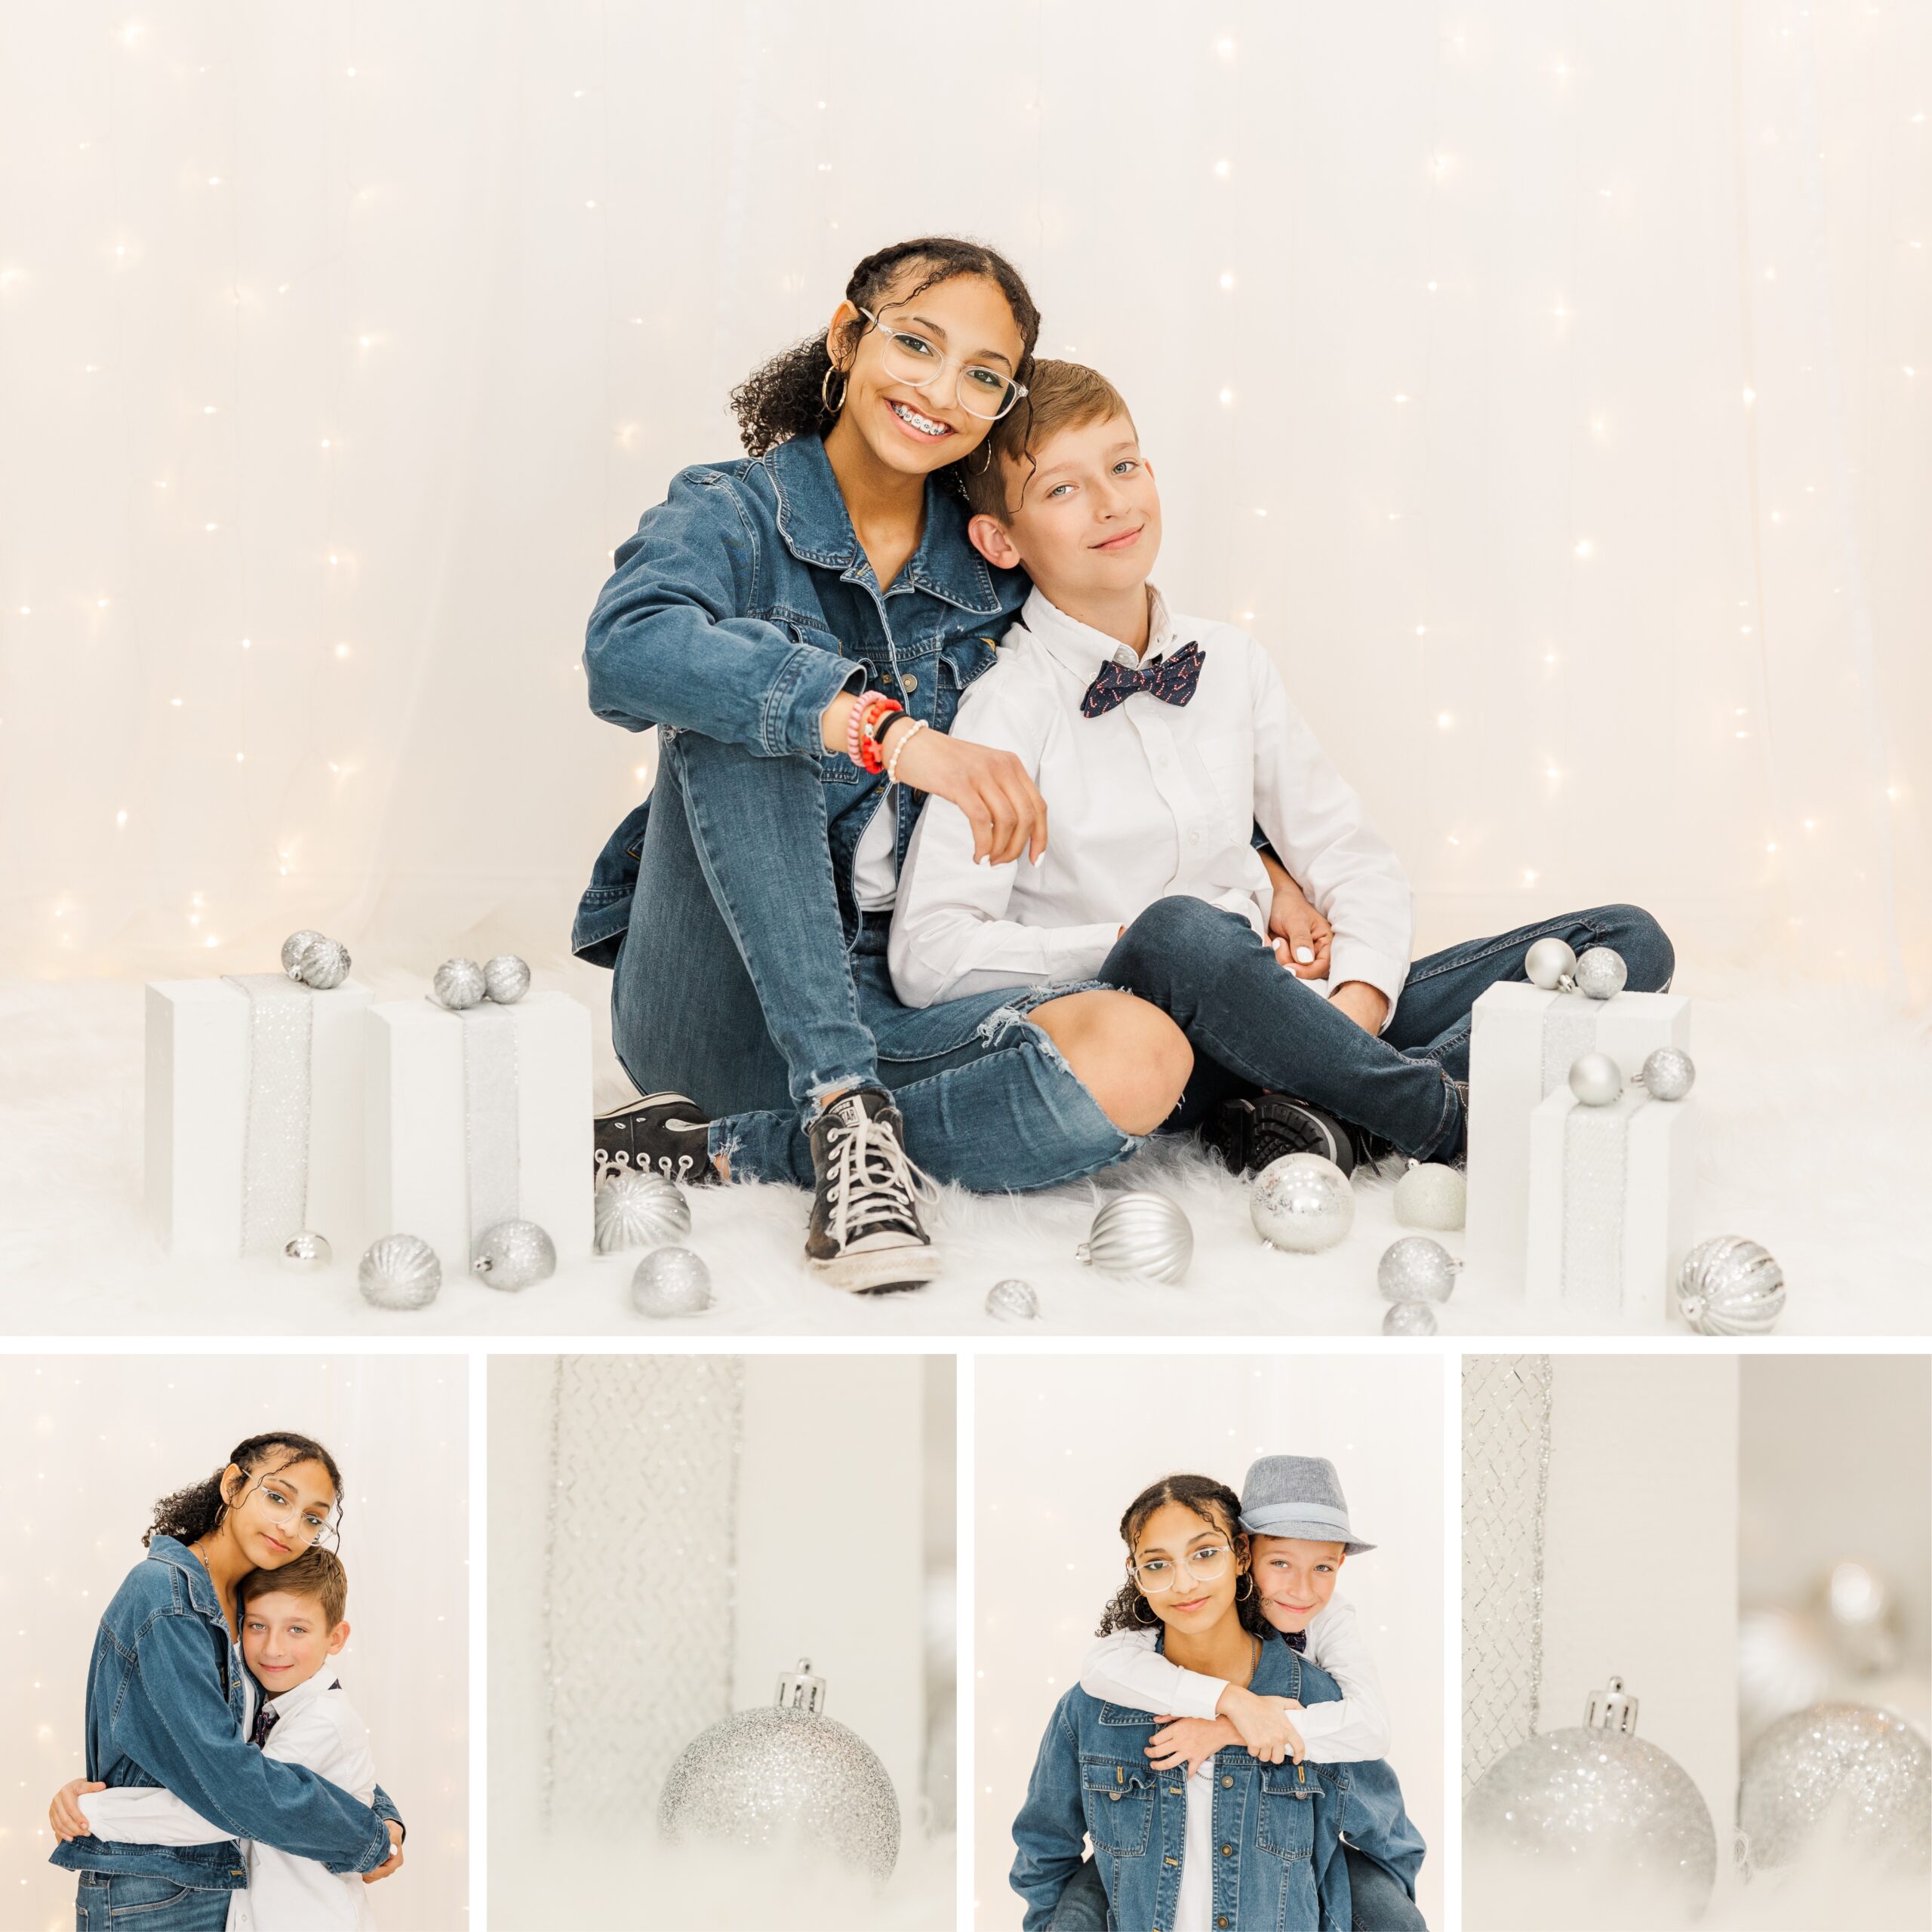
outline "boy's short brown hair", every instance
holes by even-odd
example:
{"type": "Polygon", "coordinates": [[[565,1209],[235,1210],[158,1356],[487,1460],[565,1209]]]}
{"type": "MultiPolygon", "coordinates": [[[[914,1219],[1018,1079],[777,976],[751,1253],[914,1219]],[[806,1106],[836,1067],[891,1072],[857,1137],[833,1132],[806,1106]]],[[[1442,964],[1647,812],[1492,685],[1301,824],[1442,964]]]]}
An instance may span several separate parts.
{"type": "Polygon", "coordinates": [[[1041,358],[1033,364],[1028,395],[996,423],[981,450],[964,460],[962,469],[971,512],[1002,518],[1008,513],[1007,465],[1024,468],[1029,457],[1060,430],[1118,415],[1133,420],[1121,395],[1103,375],[1089,366],[1063,360],[1041,358]]]}
{"type": "Polygon", "coordinates": [[[347,1589],[346,1571],[335,1553],[318,1546],[312,1549],[276,1570],[254,1569],[245,1574],[236,1586],[238,1609],[244,1616],[252,1599],[272,1592],[285,1592],[315,1600],[319,1604],[328,1629],[333,1629],[342,1623],[346,1614],[347,1589]]]}

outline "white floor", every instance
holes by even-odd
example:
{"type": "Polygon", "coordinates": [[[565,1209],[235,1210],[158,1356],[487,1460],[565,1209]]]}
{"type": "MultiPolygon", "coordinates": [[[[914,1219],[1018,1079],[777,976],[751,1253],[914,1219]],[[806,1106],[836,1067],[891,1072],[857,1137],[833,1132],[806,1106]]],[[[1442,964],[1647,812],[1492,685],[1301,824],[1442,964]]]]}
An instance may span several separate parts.
{"type": "MultiPolygon", "coordinates": [[[[1183,1145],[1158,1146],[1104,1177],[1105,1187],[1158,1183],[1183,1201],[1196,1232],[1195,1258],[1186,1284],[1168,1287],[1098,1277],[1075,1259],[1098,1194],[1088,1185],[1013,1199],[946,1193],[931,1218],[947,1257],[945,1277],[915,1294],[848,1298],[810,1282],[799,1266],[807,1201],[792,1190],[744,1186],[694,1194],[694,1245],[710,1264],[717,1305],[704,1317],[657,1324],[632,1312],[626,1293],[635,1256],[588,1262],[518,1296],[456,1280],[426,1311],[403,1316],[371,1310],[355,1292],[352,1256],[315,1278],[294,1278],[271,1263],[174,1264],[148,1236],[140,1212],[142,989],[134,983],[0,985],[0,1023],[10,1084],[0,1094],[0,1287],[8,1332],[75,1335],[208,1332],[688,1336],[730,1333],[1021,1336],[1046,1334],[1370,1334],[1380,1331],[1374,1264],[1397,1228],[1386,1183],[1364,1180],[1350,1239],[1322,1257],[1294,1257],[1264,1247],[1251,1232],[1241,1186],[1183,1145]],[[1007,1276],[1029,1280],[1038,1292],[1044,1320],[1021,1329],[984,1313],[986,1290],[1007,1276]]],[[[1699,997],[1694,1026],[1703,1151],[1696,1231],[1748,1234],[1780,1257],[1791,1287],[1783,1334],[1932,1333],[1932,1030],[1863,994],[1813,990],[1789,996],[1699,997]]],[[[1444,1334],[1516,1334],[1528,1326],[1520,1298],[1466,1278],[1441,1314],[1444,1334]]]]}

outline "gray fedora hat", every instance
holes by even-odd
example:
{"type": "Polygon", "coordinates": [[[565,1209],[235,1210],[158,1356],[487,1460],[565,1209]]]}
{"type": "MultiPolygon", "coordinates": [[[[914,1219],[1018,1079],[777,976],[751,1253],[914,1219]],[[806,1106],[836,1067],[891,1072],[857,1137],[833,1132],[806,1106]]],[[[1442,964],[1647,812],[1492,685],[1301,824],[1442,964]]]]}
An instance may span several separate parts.
{"type": "Polygon", "coordinates": [[[1350,1525],[1346,1502],[1334,1465],[1327,1459],[1283,1455],[1260,1457],[1247,1470],[1241,1493],[1241,1527],[1249,1534],[1322,1542],[1340,1542],[1350,1555],[1371,1550],[1376,1546],[1355,1539],[1350,1525]]]}

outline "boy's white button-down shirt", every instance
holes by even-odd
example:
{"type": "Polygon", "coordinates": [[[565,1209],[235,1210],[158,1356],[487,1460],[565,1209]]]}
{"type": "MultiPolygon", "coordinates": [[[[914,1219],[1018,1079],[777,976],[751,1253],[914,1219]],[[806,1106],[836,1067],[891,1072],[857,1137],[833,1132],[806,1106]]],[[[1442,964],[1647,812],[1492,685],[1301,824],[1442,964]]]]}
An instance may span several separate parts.
{"type": "MultiPolygon", "coordinates": [[[[375,1932],[366,1886],[359,1875],[331,1874],[321,1863],[284,1853],[257,1841],[240,1841],[249,1874],[248,1889],[230,1894],[227,1932],[375,1932]]],[[[371,1802],[377,1780],[367,1730],[343,1690],[332,1689],[337,1673],[327,1664],[313,1678],[267,1703],[277,1717],[263,1747],[266,1756],[315,1771],[366,1804],[371,1802]]],[[[172,1792],[151,1787],[126,1787],[87,1795],[80,1801],[97,1837],[127,1843],[186,1844],[224,1841],[233,1836],[206,1820],[172,1792]]]]}
{"type": "Polygon", "coordinates": [[[1359,797],[1329,762],[1260,642],[1232,625],[1171,616],[1151,586],[1149,658],[1198,642],[1204,660],[1194,697],[1183,707],[1137,692],[1097,718],[1081,715],[1081,697],[1104,663],[1140,663],[1129,648],[1063,614],[1036,589],[999,647],[997,662],[964,694],[952,734],[1015,752],[1048,804],[1048,847],[1040,864],[974,865],[970,824],[949,801],[929,798],[915,827],[898,887],[888,958],[898,996],[918,1008],[987,989],[1094,977],[1123,927],[1161,897],[1190,895],[1239,915],[1265,938],[1273,894],[1251,835],[1258,823],[1276,856],[1334,928],[1330,985],[1360,980],[1386,995],[1392,1015],[1407,975],[1413,935],[1413,893],[1397,857],[1371,824],[1359,797]]]}

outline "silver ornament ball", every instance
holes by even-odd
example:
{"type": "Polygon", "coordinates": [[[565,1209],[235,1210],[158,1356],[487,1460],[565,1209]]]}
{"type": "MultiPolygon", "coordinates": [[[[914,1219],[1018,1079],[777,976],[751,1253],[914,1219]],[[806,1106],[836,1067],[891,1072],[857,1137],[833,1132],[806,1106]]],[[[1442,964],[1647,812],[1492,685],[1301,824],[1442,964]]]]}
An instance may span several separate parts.
{"type": "Polygon", "coordinates": [[[1621,1097],[1626,1084],[1623,1069],[1614,1057],[1601,1052],[1591,1052],[1579,1057],[1572,1065],[1568,1078],[1570,1089],[1580,1103],[1595,1108],[1611,1105],[1621,1097]]]}
{"type": "Polygon", "coordinates": [[[1398,1180],[1394,1192],[1394,1208],[1396,1220],[1403,1226],[1453,1231],[1464,1228],[1466,1216],[1466,1182],[1463,1172],[1441,1163],[1418,1162],[1411,1164],[1398,1180]]]}
{"type": "Polygon", "coordinates": [[[282,1245],[280,1263],[287,1272],[304,1275],[317,1273],[328,1268],[332,1262],[332,1249],[326,1238],[311,1230],[297,1232],[282,1245]]]}
{"type": "Polygon", "coordinates": [[[996,1318],[1008,1321],[1032,1321],[1039,1319],[1041,1311],[1037,1294],[1030,1284],[1022,1280],[1011,1278],[997,1282],[989,1291],[985,1304],[986,1313],[996,1318]]]}
{"type": "Polygon", "coordinates": [[[1655,1048],[1646,1057],[1637,1078],[1652,1100],[1674,1103],[1687,1096],[1696,1081],[1696,1067],[1689,1054],[1678,1048],[1668,1046],[1655,1048]]]}
{"type": "Polygon", "coordinates": [[[1076,1251],[1077,1257],[1102,1272],[1178,1284],[1185,1278],[1195,1242],[1191,1225],[1181,1208],[1166,1195],[1149,1190],[1136,1190],[1112,1195],[1096,1212],[1088,1238],[1076,1251]]]}
{"type": "Polygon", "coordinates": [[[711,1306],[712,1300],[709,1272],[701,1257],[681,1247],[663,1247],[654,1250],[642,1258],[634,1272],[630,1290],[631,1303],[638,1313],[657,1319],[675,1318],[702,1313],[711,1306]]]}
{"type": "Polygon", "coordinates": [[[1404,1300],[1394,1303],[1386,1310],[1381,1331],[1385,1336],[1428,1337],[1437,1334],[1438,1323],[1433,1310],[1426,1302],[1404,1300]]]}
{"type": "Polygon", "coordinates": [[[1853,1867],[1878,1866],[1922,1876],[1932,1866],[1932,1749],[1909,1722],[1888,1711],[1854,1704],[1820,1703],[1780,1718],[1766,1730],[1745,1756],[1738,1793],[1738,1823],[1754,1866],[1769,1869],[1795,1863],[1821,1835],[1853,1867]]]}
{"type": "Polygon", "coordinates": [[[1601,946],[1589,949],[1579,958],[1574,973],[1577,989],[1591,999],[1606,1001],[1623,991],[1627,980],[1627,966],[1621,955],[1611,949],[1601,946]]]}
{"type": "Polygon", "coordinates": [[[1421,1235],[1398,1238],[1384,1251],[1377,1266],[1377,1286],[1384,1299],[1395,1303],[1446,1301],[1452,1293],[1462,1263],[1434,1239],[1421,1235]]]}
{"type": "Polygon", "coordinates": [[[611,1171],[595,1190],[593,1198],[594,1243],[597,1253],[608,1254],[632,1247],[661,1246],[676,1241],[691,1232],[691,1211],[682,1190],[663,1175],[644,1168],[611,1171]]]}
{"type": "Polygon", "coordinates": [[[1352,1226],[1356,1202],[1349,1180],[1337,1164],[1318,1155],[1305,1152],[1283,1155],[1264,1168],[1252,1184],[1249,1198],[1250,1217],[1257,1235],[1272,1245],[1294,1253],[1315,1253],[1331,1248],[1345,1239],[1352,1226]]]}
{"type": "Polygon", "coordinates": [[[420,1309],[435,1300],[441,1284],[441,1263],[429,1244],[416,1235],[398,1233],[378,1238],[365,1253],[358,1267],[358,1284],[365,1299],[374,1306],[386,1309],[409,1312],[420,1309]]]}
{"type": "Polygon", "coordinates": [[[513,1218],[494,1225],[478,1238],[472,1253],[472,1271],[488,1286],[506,1291],[516,1291],[549,1277],[555,1270],[557,1258],[553,1241],[545,1230],[534,1221],[513,1218]]]}
{"type": "Polygon", "coordinates": [[[309,945],[323,940],[326,936],[312,929],[302,929],[290,934],[282,943],[280,955],[282,970],[291,980],[300,980],[301,977],[299,965],[301,955],[309,945]]]}
{"type": "Polygon", "coordinates": [[[1691,1249],[1680,1269],[1676,1287],[1678,1309],[1685,1320],[1697,1331],[1710,1337],[1764,1334],[1772,1330],[1785,1307],[1786,1289],[1780,1266],[1761,1244],[1738,1235],[1721,1235],[1706,1241],[1691,1249]]]}
{"type": "Polygon", "coordinates": [[[1534,943],[1526,955],[1524,971],[1531,983],[1543,990],[1560,991],[1574,976],[1577,963],[1576,953],[1567,943],[1554,937],[1545,937],[1534,943]]]}
{"type": "Polygon", "coordinates": [[[461,1011],[478,1004],[485,996],[486,988],[482,970],[474,961],[463,957],[448,960],[437,968],[432,979],[432,996],[437,1003],[451,1011],[461,1011]]]}
{"type": "Polygon", "coordinates": [[[519,1001],[528,992],[531,982],[531,971],[525,961],[517,955],[506,954],[491,957],[482,969],[487,998],[497,1003],[507,1004],[519,1001]]]}
{"type": "Polygon", "coordinates": [[[312,939],[298,955],[293,977],[315,990],[331,990],[341,985],[348,977],[352,964],[347,948],[340,942],[322,935],[312,939]]]}

